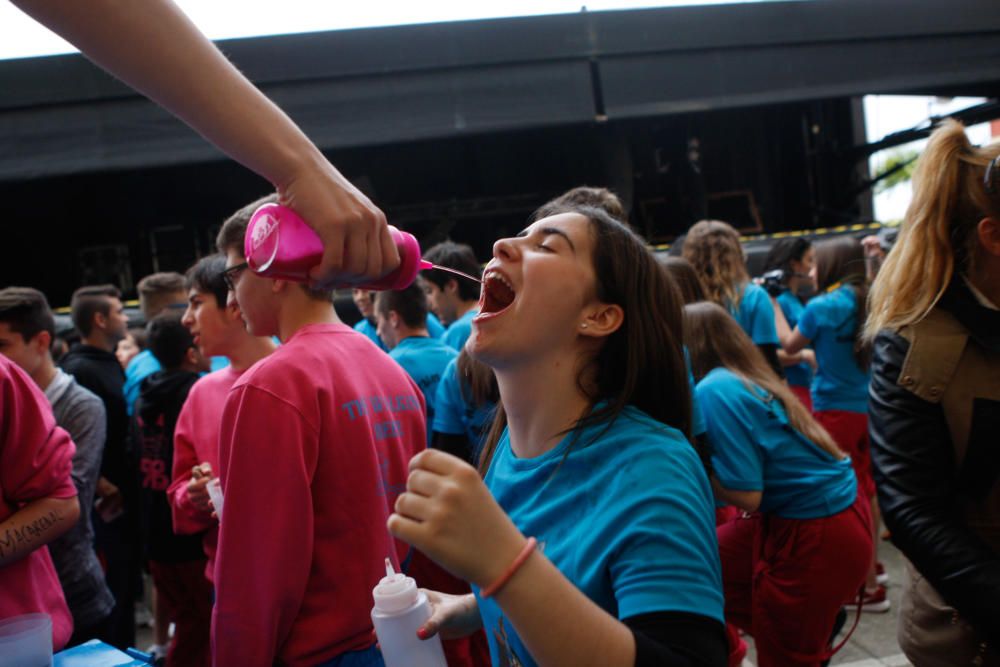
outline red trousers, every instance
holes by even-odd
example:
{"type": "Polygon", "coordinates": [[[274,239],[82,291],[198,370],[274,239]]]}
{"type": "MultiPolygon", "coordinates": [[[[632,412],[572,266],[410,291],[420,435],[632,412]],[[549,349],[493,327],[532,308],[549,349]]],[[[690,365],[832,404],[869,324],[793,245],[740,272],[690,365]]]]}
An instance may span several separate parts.
{"type": "Polygon", "coordinates": [[[837,410],[825,410],[814,413],[814,418],[827,430],[841,450],[850,455],[857,478],[859,487],[870,501],[876,493],[874,480],[872,476],[867,414],[837,410]]]}
{"type": "Polygon", "coordinates": [[[856,598],[869,566],[872,550],[868,499],[859,493],[854,505],[835,515],[819,519],[797,520],[757,514],[737,519],[717,528],[723,576],[726,620],[750,633],[755,639],[759,667],[815,667],[824,660],[836,616],[842,606],[856,598]]]}
{"type": "Polygon", "coordinates": [[[807,409],[809,412],[813,412],[813,407],[810,389],[807,387],[795,385],[789,385],[789,388],[792,392],[807,409]]]}
{"type": "Polygon", "coordinates": [[[167,606],[170,620],[175,624],[175,632],[169,648],[166,663],[167,667],[207,667],[211,666],[210,643],[210,634],[212,607],[212,587],[205,576],[206,560],[199,560],[176,563],[149,561],[149,567],[158,595],[167,606]]]}

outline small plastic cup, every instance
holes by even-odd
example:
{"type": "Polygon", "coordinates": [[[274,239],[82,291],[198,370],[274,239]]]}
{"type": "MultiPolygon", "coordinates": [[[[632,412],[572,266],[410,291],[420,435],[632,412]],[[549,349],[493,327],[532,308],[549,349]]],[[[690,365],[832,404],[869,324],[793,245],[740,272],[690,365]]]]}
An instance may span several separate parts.
{"type": "Polygon", "coordinates": [[[222,518],[224,498],[219,478],[214,478],[207,484],[206,488],[209,494],[213,507],[220,522],[222,518]]]}
{"type": "Polygon", "coordinates": [[[48,614],[41,613],[33,613],[0,620],[0,667],[51,667],[53,658],[52,635],[52,621],[48,614]]]}

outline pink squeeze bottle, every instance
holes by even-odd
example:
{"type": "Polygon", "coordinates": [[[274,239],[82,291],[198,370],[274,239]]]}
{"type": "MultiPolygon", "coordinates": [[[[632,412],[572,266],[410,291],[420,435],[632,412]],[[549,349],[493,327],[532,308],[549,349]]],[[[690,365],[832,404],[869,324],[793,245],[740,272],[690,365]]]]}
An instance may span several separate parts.
{"type": "MultiPolygon", "coordinates": [[[[298,282],[308,282],[310,270],[321,262],[323,251],[322,242],[314,230],[292,209],[275,203],[261,205],[252,215],[248,225],[244,241],[244,250],[249,268],[261,276],[298,282]]],[[[399,251],[401,262],[396,270],[373,283],[356,286],[363,289],[376,290],[396,290],[403,289],[412,284],[420,270],[432,268],[432,264],[421,259],[419,243],[415,237],[390,225],[389,231],[399,251]]]]}

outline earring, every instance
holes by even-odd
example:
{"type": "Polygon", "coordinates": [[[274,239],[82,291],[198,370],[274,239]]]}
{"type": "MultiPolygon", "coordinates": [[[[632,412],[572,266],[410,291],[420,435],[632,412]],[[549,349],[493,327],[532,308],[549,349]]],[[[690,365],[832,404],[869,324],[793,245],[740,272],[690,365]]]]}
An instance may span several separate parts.
{"type": "Polygon", "coordinates": [[[581,328],[585,329],[589,326],[588,325],[587,323],[581,323],[581,328]]]}

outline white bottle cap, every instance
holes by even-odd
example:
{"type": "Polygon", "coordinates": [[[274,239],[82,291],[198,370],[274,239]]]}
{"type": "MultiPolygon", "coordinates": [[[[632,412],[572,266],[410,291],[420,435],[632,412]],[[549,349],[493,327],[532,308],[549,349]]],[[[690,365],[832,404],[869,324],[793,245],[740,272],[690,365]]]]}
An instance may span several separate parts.
{"type": "Polygon", "coordinates": [[[376,610],[385,613],[392,613],[404,610],[416,603],[419,593],[414,579],[403,574],[395,572],[389,558],[385,558],[386,575],[373,590],[373,594],[376,610]]]}

